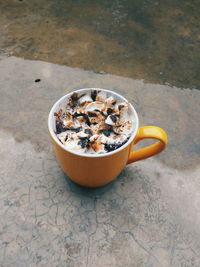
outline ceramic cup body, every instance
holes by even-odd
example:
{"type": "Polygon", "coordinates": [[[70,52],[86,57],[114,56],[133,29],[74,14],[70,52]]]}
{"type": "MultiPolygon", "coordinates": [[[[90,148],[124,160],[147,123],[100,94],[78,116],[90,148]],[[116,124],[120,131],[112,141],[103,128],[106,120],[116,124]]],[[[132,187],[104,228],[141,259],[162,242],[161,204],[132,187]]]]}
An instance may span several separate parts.
{"type": "Polygon", "coordinates": [[[68,149],[59,141],[55,133],[55,121],[54,112],[57,112],[60,108],[64,109],[69,98],[73,92],[77,92],[78,94],[89,93],[93,90],[97,90],[106,91],[108,96],[113,96],[116,100],[127,101],[125,98],[115,92],[109,90],[97,88],[86,88],[84,89],[76,90],[60,98],[53,106],[49,114],[48,123],[49,131],[57,159],[59,162],[64,172],[75,182],[83,186],[94,187],[102,186],[110,182],[115,179],[126,165],[132,162],[152,156],[162,151],[165,147],[167,143],[167,136],[164,130],[155,126],[149,126],[139,127],[138,115],[133,106],[130,103],[129,114],[133,122],[133,127],[130,139],[121,147],[111,152],[104,154],[94,154],[78,153],[68,149]],[[151,138],[159,140],[154,144],[145,148],[132,152],[133,145],[145,138],[151,138]]]}

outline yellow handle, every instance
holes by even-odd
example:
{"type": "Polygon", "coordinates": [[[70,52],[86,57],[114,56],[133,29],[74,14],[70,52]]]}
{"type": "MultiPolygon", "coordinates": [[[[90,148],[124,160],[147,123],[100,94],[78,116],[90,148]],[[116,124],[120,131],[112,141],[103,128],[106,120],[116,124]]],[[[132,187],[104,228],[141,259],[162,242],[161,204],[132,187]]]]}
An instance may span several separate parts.
{"type": "Polygon", "coordinates": [[[154,126],[144,126],[139,128],[135,140],[134,138],[133,144],[135,144],[141,140],[143,139],[150,138],[160,140],[154,144],[130,153],[129,158],[127,162],[127,164],[143,159],[150,157],[159,153],[163,150],[164,150],[168,142],[167,134],[166,133],[162,128],[154,126]]]}

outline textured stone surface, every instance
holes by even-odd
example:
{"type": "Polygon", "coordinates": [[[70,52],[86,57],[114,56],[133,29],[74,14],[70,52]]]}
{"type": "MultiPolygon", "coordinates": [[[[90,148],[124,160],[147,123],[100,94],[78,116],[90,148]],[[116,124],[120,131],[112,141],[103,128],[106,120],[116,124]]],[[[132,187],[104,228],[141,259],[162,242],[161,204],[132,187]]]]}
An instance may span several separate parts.
{"type": "Polygon", "coordinates": [[[200,66],[200,29],[199,20],[200,0],[170,0],[166,1],[152,0],[82,0],[0,0],[0,54],[13,55],[30,59],[35,59],[100,72],[105,72],[127,77],[143,79],[147,82],[163,84],[168,83],[173,86],[196,88],[200,88],[199,70],[200,66]]]}
{"type": "Polygon", "coordinates": [[[26,60],[12,57],[0,59],[0,110],[1,116],[0,149],[0,263],[2,267],[19,266],[81,266],[85,267],[120,266],[176,266],[200,266],[200,223],[199,140],[199,107],[200,93],[196,90],[173,88],[166,86],[146,84],[141,81],[109,75],[102,75],[43,62],[26,60]],[[85,87],[98,87],[112,89],[122,94],[132,102],[138,112],[141,125],[157,125],[166,129],[169,135],[169,147],[162,153],[156,157],[132,164],[126,167],[118,178],[112,183],[104,187],[96,189],[82,188],[70,181],[63,173],[55,159],[48,136],[47,127],[47,118],[49,110],[54,102],[60,97],[71,90],[85,87]],[[40,82],[34,83],[38,77],[40,82]]]}

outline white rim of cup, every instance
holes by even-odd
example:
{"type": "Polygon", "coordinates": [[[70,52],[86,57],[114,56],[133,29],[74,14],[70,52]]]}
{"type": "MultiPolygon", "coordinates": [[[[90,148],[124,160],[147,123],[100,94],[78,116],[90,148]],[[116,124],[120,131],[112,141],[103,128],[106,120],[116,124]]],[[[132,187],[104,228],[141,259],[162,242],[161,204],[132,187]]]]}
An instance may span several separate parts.
{"type": "Polygon", "coordinates": [[[131,103],[125,98],[119,94],[113,91],[105,89],[99,88],[84,88],[82,89],[74,90],[63,96],[53,105],[50,111],[48,118],[48,128],[51,136],[58,145],[63,149],[73,154],[80,156],[93,158],[104,157],[109,156],[118,152],[122,150],[126,147],[132,142],[135,137],[138,130],[139,125],[139,121],[137,113],[135,109],[131,103]],[[134,123],[134,128],[130,138],[129,139],[125,144],[113,151],[103,154],[91,154],[76,152],[67,148],[60,142],[51,125],[52,118],[54,118],[54,112],[56,112],[56,109],[60,102],[62,102],[62,100],[66,98],[67,99],[71,94],[75,92],[77,93],[81,93],[89,90],[99,90],[104,91],[112,95],[116,95],[119,98],[125,101],[128,101],[130,108],[132,111],[134,115],[135,122],[134,123]]]}

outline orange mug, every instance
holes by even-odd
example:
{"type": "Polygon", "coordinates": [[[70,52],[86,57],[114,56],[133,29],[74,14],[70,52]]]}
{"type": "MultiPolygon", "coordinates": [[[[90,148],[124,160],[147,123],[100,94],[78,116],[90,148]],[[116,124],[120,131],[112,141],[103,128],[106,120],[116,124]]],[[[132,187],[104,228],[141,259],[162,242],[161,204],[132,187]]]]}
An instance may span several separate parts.
{"type": "MultiPolygon", "coordinates": [[[[130,163],[150,157],[159,153],[164,150],[167,144],[167,133],[162,129],[155,126],[147,126],[139,127],[138,116],[133,106],[130,103],[130,111],[134,126],[132,134],[128,141],[121,147],[105,154],[94,154],[78,153],[67,149],[58,139],[55,133],[55,121],[54,112],[57,112],[60,108],[64,109],[68,100],[72,93],[69,93],[58,100],[53,106],[49,114],[48,122],[48,126],[57,159],[65,173],[75,182],[83,186],[92,187],[97,187],[105,185],[115,179],[126,165],[130,163]],[[132,152],[133,145],[134,145],[141,140],[148,138],[159,140],[154,144],[132,152]]],[[[116,100],[123,101],[127,101],[125,98],[115,92],[104,89],[94,88],[86,88],[84,89],[76,90],[77,94],[88,93],[92,90],[99,90],[107,92],[108,95],[112,95],[116,100]]]]}

